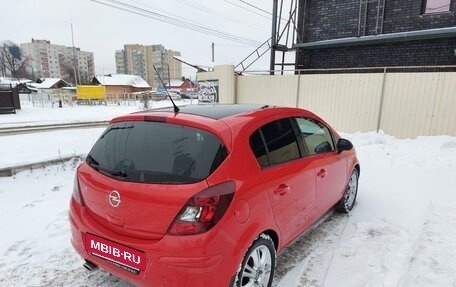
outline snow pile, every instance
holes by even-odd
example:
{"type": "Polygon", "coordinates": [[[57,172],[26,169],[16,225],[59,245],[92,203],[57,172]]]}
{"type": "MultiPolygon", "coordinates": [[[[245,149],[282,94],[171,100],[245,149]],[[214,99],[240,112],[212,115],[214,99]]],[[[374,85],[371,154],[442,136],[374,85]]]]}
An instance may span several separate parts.
{"type": "Polygon", "coordinates": [[[456,194],[454,190],[456,183],[456,138],[447,136],[429,137],[420,137],[415,140],[399,140],[387,135],[372,133],[343,134],[355,144],[361,164],[361,175],[358,202],[350,215],[333,214],[324,222],[308,235],[302,238],[281,256],[287,260],[278,263],[280,272],[286,275],[282,278],[277,276],[275,286],[285,287],[294,286],[456,286],[456,280],[456,194]]]}
{"type": "MultiPolygon", "coordinates": [[[[343,134],[356,145],[361,164],[361,176],[358,201],[351,215],[330,214],[321,224],[282,253],[278,258],[274,286],[284,287],[303,286],[456,286],[456,192],[456,138],[447,136],[431,137],[421,137],[414,140],[399,140],[381,133],[343,134]]],[[[14,177],[0,179],[0,282],[0,286],[131,286],[103,271],[89,272],[82,268],[82,260],[76,256],[69,243],[69,224],[67,220],[68,204],[72,189],[76,161],[37,170],[21,172],[14,177]]],[[[73,130],[84,141],[93,142],[98,135],[94,129],[73,130]]],[[[17,144],[12,146],[10,153],[20,154],[21,150],[17,144]]],[[[31,161],[40,155],[29,153],[31,161]]],[[[81,147],[79,152],[87,152],[87,147],[81,147]]]]}

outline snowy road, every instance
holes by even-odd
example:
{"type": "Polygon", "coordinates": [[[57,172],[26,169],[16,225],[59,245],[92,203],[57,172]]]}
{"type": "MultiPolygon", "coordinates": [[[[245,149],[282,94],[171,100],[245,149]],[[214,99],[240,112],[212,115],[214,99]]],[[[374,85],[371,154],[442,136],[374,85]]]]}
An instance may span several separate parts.
{"type": "MultiPolygon", "coordinates": [[[[331,214],[314,230],[299,240],[279,256],[274,287],[313,286],[456,286],[456,141],[456,137],[424,137],[413,140],[398,140],[383,134],[365,133],[343,135],[353,141],[357,149],[361,163],[361,176],[358,203],[350,215],[331,214]]],[[[48,167],[40,170],[22,172],[13,177],[0,179],[0,286],[131,286],[101,270],[89,274],[82,266],[82,262],[74,253],[69,242],[69,228],[67,220],[68,201],[71,193],[76,162],[48,167]]],[[[99,134],[96,130],[78,130],[78,137],[84,137],[84,141],[93,142],[99,134]]],[[[89,146],[83,145],[78,151],[86,153],[89,146]]],[[[20,147],[15,147],[12,152],[21,152],[20,147]]]]}

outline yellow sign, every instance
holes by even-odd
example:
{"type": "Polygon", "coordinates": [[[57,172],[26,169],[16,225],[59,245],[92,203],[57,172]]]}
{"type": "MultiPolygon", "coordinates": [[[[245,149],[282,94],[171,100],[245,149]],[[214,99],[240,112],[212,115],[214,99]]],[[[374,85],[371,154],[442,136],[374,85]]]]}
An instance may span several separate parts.
{"type": "Polygon", "coordinates": [[[106,98],[106,91],[105,86],[104,86],[83,85],[77,87],[76,91],[77,95],[77,100],[105,100],[106,98]]]}

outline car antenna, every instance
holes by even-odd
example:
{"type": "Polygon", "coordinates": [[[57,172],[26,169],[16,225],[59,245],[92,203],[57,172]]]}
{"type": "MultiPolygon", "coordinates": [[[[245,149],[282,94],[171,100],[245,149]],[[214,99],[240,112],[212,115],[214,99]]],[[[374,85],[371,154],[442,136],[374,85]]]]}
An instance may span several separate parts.
{"type": "Polygon", "coordinates": [[[176,104],[174,102],[166,87],[155,66],[154,64],[153,67],[158,77],[166,92],[173,105],[174,109],[174,112],[177,113],[180,111],[180,110],[176,104]]]}

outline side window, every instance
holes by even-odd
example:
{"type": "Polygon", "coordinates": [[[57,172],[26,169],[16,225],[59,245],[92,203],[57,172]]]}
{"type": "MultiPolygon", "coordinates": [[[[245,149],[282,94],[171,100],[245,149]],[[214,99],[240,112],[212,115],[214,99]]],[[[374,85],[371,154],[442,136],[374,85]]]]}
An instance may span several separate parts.
{"type": "Polygon", "coordinates": [[[310,118],[295,118],[300,130],[303,143],[306,150],[306,155],[310,155],[322,153],[329,152],[334,150],[334,145],[332,137],[330,132],[326,126],[319,122],[310,118]]]}
{"type": "Polygon", "coordinates": [[[287,118],[274,121],[265,125],[261,127],[261,131],[263,135],[266,144],[270,165],[280,164],[285,162],[300,158],[300,156],[297,141],[290,119],[287,118]]]}
{"type": "Polygon", "coordinates": [[[256,130],[251,136],[249,140],[250,147],[256,158],[261,167],[265,167],[269,166],[269,161],[267,156],[266,149],[259,130],[256,130]]]}

